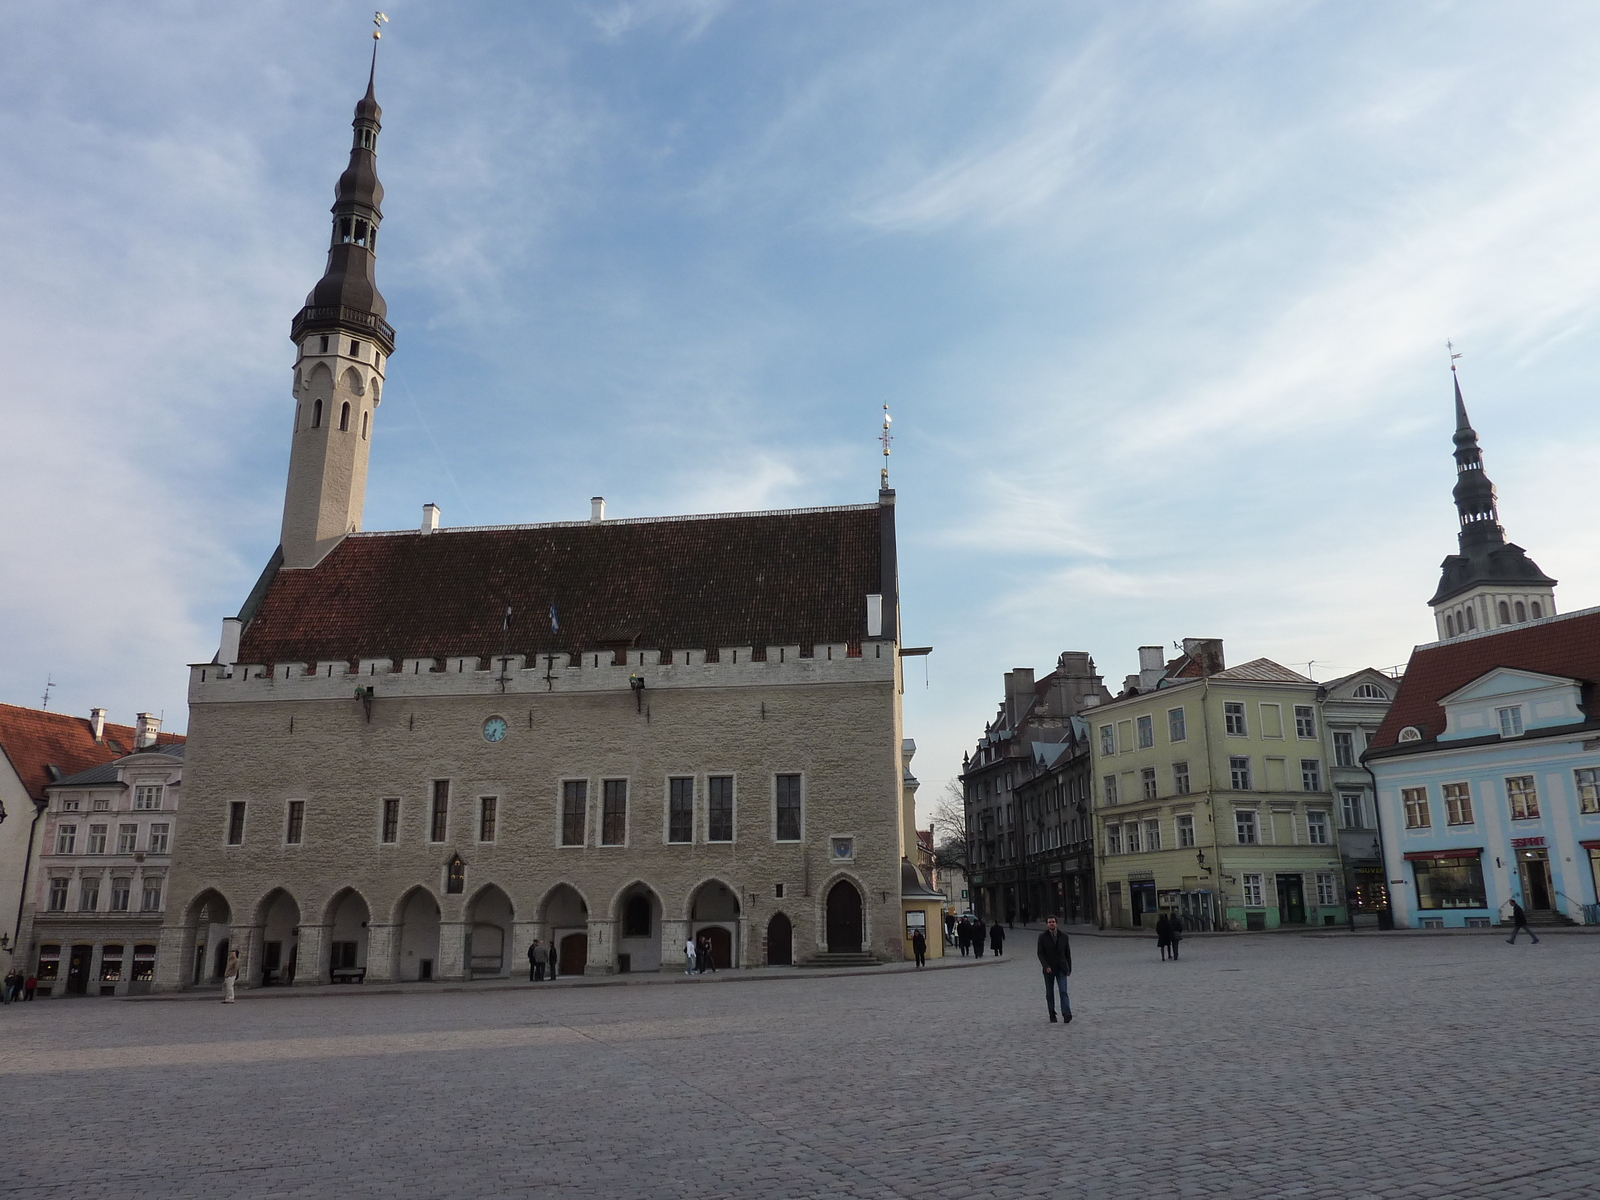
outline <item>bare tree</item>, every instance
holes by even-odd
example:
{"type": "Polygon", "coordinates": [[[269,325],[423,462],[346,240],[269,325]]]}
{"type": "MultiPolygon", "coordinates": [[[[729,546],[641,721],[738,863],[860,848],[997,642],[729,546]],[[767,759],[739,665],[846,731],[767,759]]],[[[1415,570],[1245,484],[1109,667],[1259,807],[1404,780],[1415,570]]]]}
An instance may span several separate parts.
{"type": "Polygon", "coordinates": [[[966,800],[960,780],[948,780],[943,794],[936,804],[932,814],[932,823],[935,835],[935,859],[936,865],[966,870],[968,857],[966,800]]]}

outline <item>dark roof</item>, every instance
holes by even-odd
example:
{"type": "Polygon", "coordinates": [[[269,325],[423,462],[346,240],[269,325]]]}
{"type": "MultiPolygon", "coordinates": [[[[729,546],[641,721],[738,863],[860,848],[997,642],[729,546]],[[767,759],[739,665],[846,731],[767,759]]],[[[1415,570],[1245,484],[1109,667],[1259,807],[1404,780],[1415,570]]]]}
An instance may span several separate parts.
{"type": "Polygon", "coordinates": [[[1586,712],[1593,716],[1594,683],[1600,680],[1600,607],[1420,647],[1414,649],[1396,697],[1372,741],[1374,750],[1397,745],[1400,729],[1415,725],[1423,735],[1423,743],[1406,743],[1428,749],[1445,727],[1445,713],[1438,701],[1497,668],[1519,669],[1584,681],[1582,701],[1586,712]]]}
{"type": "Polygon", "coordinates": [[[892,631],[894,576],[880,565],[892,550],[893,506],[873,504],[833,508],[670,518],[350,535],[313,568],[275,572],[242,635],[239,662],[261,663],[452,656],[575,652],[602,646],[702,650],[743,645],[858,643],[865,637],[865,596],[884,593],[885,637],[892,631]],[[506,607],[512,608],[509,636],[501,632],[506,607]],[[550,629],[553,604],[560,630],[550,629]]]}
{"type": "MultiPolygon", "coordinates": [[[[95,743],[89,719],[66,714],[0,704],[0,746],[32,799],[44,800],[46,787],[57,781],[50,768],[55,767],[62,777],[70,777],[133,751],[134,731],[130,726],[105,723],[102,743],[95,743]]],[[[181,745],[185,739],[180,734],[159,734],[157,746],[181,745]]]]}
{"type": "Polygon", "coordinates": [[[125,768],[129,758],[155,753],[183,759],[186,746],[180,742],[156,745],[98,765],[62,779],[51,785],[58,788],[77,787],[114,783],[118,781],[118,773],[125,768]]]}

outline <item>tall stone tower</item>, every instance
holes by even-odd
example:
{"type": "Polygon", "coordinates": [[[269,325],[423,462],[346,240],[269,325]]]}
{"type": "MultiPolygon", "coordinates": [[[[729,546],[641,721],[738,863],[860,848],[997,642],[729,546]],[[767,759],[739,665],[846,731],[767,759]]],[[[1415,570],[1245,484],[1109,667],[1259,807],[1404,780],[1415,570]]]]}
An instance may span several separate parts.
{"type": "Polygon", "coordinates": [[[1431,601],[1441,641],[1556,615],[1553,591],[1557,581],[1545,575],[1520,546],[1507,542],[1498,518],[1496,489],[1485,473],[1476,433],[1468,419],[1460,387],[1452,365],[1456,417],[1455,450],[1458,477],[1453,494],[1460,520],[1459,553],[1447,557],[1441,565],[1441,581],[1431,601]]]}
{"type": "Polygon", "coordinates": [[[387,359],[394,346],[394,332],[385,319],[387,306],[375,283],[375,257],[383,191],[375,166],[381,114],[370,73],[368,89],[355,108],[349,165],[338,180],[326,271],[291,324],[291,337],[298,349],[294,372],[295,415],[281,535],[282,568],[312,568],[348,533],[360,530],[371,436],[387,359]]]}

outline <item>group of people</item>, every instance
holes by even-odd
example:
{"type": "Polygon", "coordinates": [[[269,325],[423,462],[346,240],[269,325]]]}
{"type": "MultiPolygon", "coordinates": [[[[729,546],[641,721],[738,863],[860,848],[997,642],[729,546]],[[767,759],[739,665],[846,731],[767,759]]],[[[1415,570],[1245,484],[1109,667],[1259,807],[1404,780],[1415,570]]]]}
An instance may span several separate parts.
{"type": "Polygon", "coordinates": [[[962,956],[983,957],[986,940],[994,956],[1001,956],[1007,931],[997,919],[991,927],[986,927],[981,919],[971,914],[966,914],[958,918],[947,912],[944,917],[947,944],[952,941],[957,944],[962,956]]]}
{"type": "Polygon", "coordinates": [[[692,937],[685,940],[686,965],[685,974],[692,975],[703,973],[708,969],[713,972],[717,971],[713,944],[709,935],[696,939],[692,937]]]}
{"type": "Polygon", "coordinates": [[[20,968],[13,968],[0,983],[0,1001],[7,1003],[23,1000],[34,1000],[38,979],[33,975],[25,975],[20,968]]]}
{"type": "Polygon", "coordinates": [[[1179,944],[1183,935],[1182,920],[1177,916],[1163,912],[1157,918],[1155,929],[1162,960],[1177,961],[1179,956],[1179,944]]]}
{"type": "Polygon", "coordinates": [[[533,940],[528,952],[530,967],[529,982],[543,981],[548,967],[549,979],[553,981],[557,978],[559,961],[557,948],[553,943],[546,949],[537,938],[533,940]]]}

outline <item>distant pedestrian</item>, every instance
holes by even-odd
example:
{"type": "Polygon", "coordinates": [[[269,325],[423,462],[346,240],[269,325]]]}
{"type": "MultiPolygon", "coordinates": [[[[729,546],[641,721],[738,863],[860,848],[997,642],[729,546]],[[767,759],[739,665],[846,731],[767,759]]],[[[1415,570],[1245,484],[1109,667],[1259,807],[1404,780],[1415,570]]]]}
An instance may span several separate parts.
{"type": "Polygon", "coordinates": [[[700,957],[702,970],[708,969],[715,973],[717,969],[715,958],[714,946],[711,938],[708,934],[702,941],[700,957]]]}
{"type": "MultiPolygon", "coordinates": [[[[1003,946],[1006,935],[1006,931],[997,920],[989,932],[990,947],[995,957],[1003,954],[1003,946]]],[[[978,946],[980,957],[982,949],[981,934],[978,946]]]]}
{"type": "Polygon", "coordinates": [[[1168,950],[1171,938],[1169,917],[1163,912],[1158,917],[1155,925],[1155,929],[1161,960],[1166,961],[1168,957],[1168,950]]]}
{"type": "Polygon", "coordinates": [[[19,981],[17,973],[14,969],[6,973],[0,981],[0,1004],[10,1004],[19,981]]]}
{"type": "Polygon", "coordinates": [[[529,978],[530,982],[542,981],[545,963],[545,952],[538,939],[534,939],[528,951],[529,967],[530,973],[529,978]]]}
{"type": "Polygon", "coordinates": [[[1007,905],[1005,913],[1005,921],[1008,926],[1014,926],[1015,909],[1013,905],[1007,905]]]}
{"type": "Polygon", "coordinates": [[[1028,925],[1030,917],[1030,910],[1027,904],[1023,903],[1020,907],[1020,914],[1022,922],[1025,927],[1028,925]]]}
{"type": "Polygon", "coordinates": [[[1183,937],[1182,918],[1176,914],[1171,914],[1169,918],[1169,953],[1171,961],[1177,961],[1179,956],[1179,944],[1183,937]]]}
{"type": "Polygon", "coordinates": [[[1050,917],[1038,939],[1037,954],[1043,973],[1050,1023],[1057,1022],[1056,997],[1059,992],[1062,1020],[1067,1023],[1073,1020],[1066,981],[1072,972],[1070,949],[1067,935],[1058,929],[1056,918],[1050,917]]]}
{"type": "Polygon", "coordinates": [[[224,994],[223,1003],[230,1004],[235,1002],[235,990],[236,982],[239,972],[239,954],[237,950],[232,950],[229,954],[223,975],[223,988],[224,994]]]}
{"type": "Polygon", "coordinates": [[[697,947],[694,940],[690,938],[685,941],[685,974],[690,975],[696,974],[697,947]]]}
{"type": "Polygon", "coordinates": [[[943,915],[943,921],[945,930],[946,942],[954,940],[955,919],[953,914],[947,910],[943,915]]]}
{"type": "Polygon", "coordinates": [[[24,986],[24,999],[31,1002],[34,999],[37,986],[37,978],[30,973],[26,978],[24,986]]]}
{"type": "Polygon", "coordinates": [[[927,941],[922,929],[914,929],[911,939],[915,958],[915,964],[918,969],[925,965],[927,941]]]}
{"type": "Polygon", "coordinates": [[[1540,940],[1528,924],[1525,912],[1521,905],[1514,898],[1510,901],[1513,923],[1513,935],[1507,939],[1508,944],[1514,944],[1517,936],[1521,931],[1527,931],[1535,945],[1540,940]]]}

